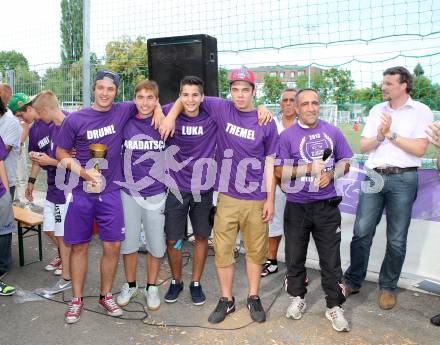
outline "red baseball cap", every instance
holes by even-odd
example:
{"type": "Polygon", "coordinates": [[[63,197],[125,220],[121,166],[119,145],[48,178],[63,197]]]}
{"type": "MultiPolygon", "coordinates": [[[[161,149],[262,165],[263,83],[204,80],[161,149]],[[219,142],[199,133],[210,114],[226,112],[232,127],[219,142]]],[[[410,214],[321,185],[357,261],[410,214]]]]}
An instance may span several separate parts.
{"type": "Polygon", "coordinates": [[[245,67],[240,67],[242,68],[232,70],[229,77],[229,83],[231,84],[236,81],[245,81],[251,84],[255,87],[255,82],[256,80],[254,72],[245,67]]]}

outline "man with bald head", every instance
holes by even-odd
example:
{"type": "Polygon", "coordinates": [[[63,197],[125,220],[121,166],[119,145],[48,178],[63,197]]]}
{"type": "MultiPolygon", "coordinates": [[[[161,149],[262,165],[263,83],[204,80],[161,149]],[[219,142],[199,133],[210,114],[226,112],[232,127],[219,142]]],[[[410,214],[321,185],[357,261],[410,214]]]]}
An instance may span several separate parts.
{"type": "Polygon", "coordinates": [[[301,318],[306,309],[305,296],[307,292],[305,263],[310,236],[312,234],[318,252],[321,271],[322,287],[326,295],[326,310],[325,315],[331,322],[335,331],[349,331],[349,325],[344,316],[341,306],[345,301],[342,279],[342,273],[340,255],[341,229],[341,216],[338,205],[341,200],[335,191],[334,181],[348,172],[350,159],[353,154],[341,130],[319,118],[320,98],[316,90],[308,88],[299,90],[295,97],[298,121],[281,133],[279,157],[281,161],[275,169],[276,177],[282,179],[281,184],[286,193],[287,199],[284,216],[285,251],[287,271],[287,291],[291,296],[291,303],[286,312],[286,317],[297,320],[301,318]]]}
{"type": "MultiPolygon", "coordinates": [[[[278,272],[277,254],[280,242],[282,238],[283,230],[283,214],[286,201],[285,193],[282,192],[279,186],[277,186],[275,196],[275,211],[273,220],[269,224],[269,246],[267,259],[262,269],[261,276],[265,277],[271,274],[278,272]]],[[[291,88],[287,88],[282,91],[279,103],[280,107],[280,113],[274,118],[278,133],[279,134],[289,127],[295,122],[297,115],[295,104],[295,96],[298,90],[291,88]]]]}

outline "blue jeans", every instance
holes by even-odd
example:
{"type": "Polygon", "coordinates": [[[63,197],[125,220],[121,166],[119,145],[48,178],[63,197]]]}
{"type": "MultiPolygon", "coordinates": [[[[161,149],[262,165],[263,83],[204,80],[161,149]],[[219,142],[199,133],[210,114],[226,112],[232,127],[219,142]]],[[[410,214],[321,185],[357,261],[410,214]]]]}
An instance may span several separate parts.
{"type": "MultiPolygon", "coordinates": [[[[379,290],[392,291],[397,288],[397,283],[400,276],[406,253],[407,234],[411,219],[412,206],[417,195],[418,183],[417,171],[410,171],[397,174],[381,175],[384,181],[383,189],[375,193],[368,193],[361,191],[354,227],[354,232],[350,248],[350,266],[344,274],[345,282],[348,286],[354,289],[359,289],[366,276],[370,251],[377,224],[380,222],[384,208],[386,209],[387,229],[386,227],[387,243],[385,256],[382,263],[379,278],[379,290]]],[[[374,184],[369,176],[364,183],[374,184]]]]}

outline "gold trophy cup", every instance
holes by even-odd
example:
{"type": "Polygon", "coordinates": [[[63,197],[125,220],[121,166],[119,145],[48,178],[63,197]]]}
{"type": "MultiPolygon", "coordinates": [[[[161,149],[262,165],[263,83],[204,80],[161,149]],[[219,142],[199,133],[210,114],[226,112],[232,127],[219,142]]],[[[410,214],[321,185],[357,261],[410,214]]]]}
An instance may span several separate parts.
{"type": "MultiPolygon", "coordinates": [[[[89,147],[92,158],[101,159],[105,158],[107,153],[107,146],[103,144],[91,144],[89,147]]],[[[96,162],[94,165],[94,169],[98,171],[99,172],[101,172],[100,165],[99,167],[99,162],[96,162]]]]}
{"type": "MultiPolygon", "coordinates": [[[[99,161],[105,158],[107,153],[107,146],[103,144],[91,144],[89,147],[91,157],[96,160],[94,165],[93,168],[99,173],[101,173],[101,169],[99,163],[99,161]]],[[[101,192],[102,184],[100,183],[95,184],[89,183],[87,185],[87,191],[91,193],[99,193],[101,192]]]]}

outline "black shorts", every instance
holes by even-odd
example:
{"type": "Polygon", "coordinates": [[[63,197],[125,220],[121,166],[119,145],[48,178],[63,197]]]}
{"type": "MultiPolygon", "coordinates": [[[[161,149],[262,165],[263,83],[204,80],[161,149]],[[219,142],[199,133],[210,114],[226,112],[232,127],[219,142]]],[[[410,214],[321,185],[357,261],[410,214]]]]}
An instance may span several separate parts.
{"type": "Polygon", "coordinates": [[[179,192],[183,200],[183,204],[178,200],[173,192],[169,190],[165,206],[165,227],[166,239],[176,241],[182,239],[186,236],[187,220],[187,216],[189,215],[194,235],[205,237],[209,237],[211,233],[212,227],[210,220],[211,209],[213,208],[213,191],[209,191],[200,195],[200,200],[198,203],[191,192],[179,192]]]}

